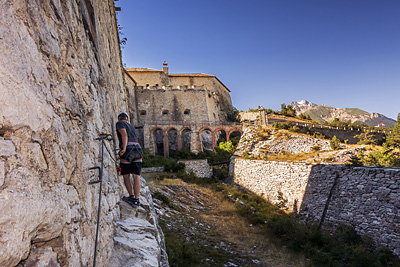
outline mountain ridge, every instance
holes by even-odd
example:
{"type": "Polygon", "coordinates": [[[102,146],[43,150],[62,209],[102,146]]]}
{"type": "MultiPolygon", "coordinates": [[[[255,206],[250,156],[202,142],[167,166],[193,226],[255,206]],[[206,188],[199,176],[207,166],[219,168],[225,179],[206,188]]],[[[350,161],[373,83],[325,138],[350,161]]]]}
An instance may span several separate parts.
{"type": "Polygon", "coordinates": [[[337,108],[329,106],[322,104],[316,104],[306,100],[300,101],[294,101],[290,104],[296,112],[298,114],[310,115],[311,119],[321,123],[330,122],[337,118],[342,121],[349,121],[353,123],[361,123],[366,124],[370,126],[375,126],[382,125],[386,127],[393,127],[396,122],[396,120],[387,117],[382,114],[378,113],[369,113],[365,111],[358,108],[337,108]]]}

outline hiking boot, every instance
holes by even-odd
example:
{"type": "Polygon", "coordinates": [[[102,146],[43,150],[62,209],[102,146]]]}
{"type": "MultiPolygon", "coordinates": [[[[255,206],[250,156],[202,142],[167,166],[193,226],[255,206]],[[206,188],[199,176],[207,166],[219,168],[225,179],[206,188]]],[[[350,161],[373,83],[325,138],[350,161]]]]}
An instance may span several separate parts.
{"type": "Polygon", "coordinates": [[[137,207],[141,204],[140,203],[139,199],[134,198],[134,196],[128,196],[130,197],[123,196],[122,199],[124,201],[131,205],[133,207],[137,207]]]}
{"type": "Polygon", "coordinates": [[[137,198],[133,198],[133,202],[134,206],[139,207],[140,205],[140,203],[139,198],[135,199],[137,198]]]}

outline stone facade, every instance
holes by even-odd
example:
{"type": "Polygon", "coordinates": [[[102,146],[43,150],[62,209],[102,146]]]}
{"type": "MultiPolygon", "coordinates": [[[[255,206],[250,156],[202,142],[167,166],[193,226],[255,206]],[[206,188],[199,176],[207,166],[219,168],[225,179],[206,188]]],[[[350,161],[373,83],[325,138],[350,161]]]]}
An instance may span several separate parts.
{"type": "MultiPolygon", "coordinates": [[[[127,108],[127,93],[124,82],[114,4],[113,0],[46,0],[20,0],[12,1],[0,0],[0,169],[0,266],[31,266],[35,264],[39,266],[90,266],[93,262],[99,191],[99,184],[89,185],[88,180],[98,179],[98,173],[87,169],[100,165],[101,152],[100,143],[96,138],[105,133],[115,134],[114,126],[117,112],[127,108]]],[[[119,199],[122,193],[122,183],[117,175],[113,158],[106,151],[113,151],[114,143],[106,140],[105,149],[99,238],[97,260],[98,266],[107,266],[113,250],[115,223],[120,218],[119,199]]]]}
{"type": "Polygon", "coordinates": [[[343,165],[314,165],[310,164],[240,159],[236,158],[234,165],[234,178],[235,182],[277,204],[285,205],[291,211],[297,212],[312,220],[318,221],[322,227],[334,227],[341,223],[353,226],[359,233],[370,236],[378,243],[389,247],[396,255],[400,256],[400,169],[388,168],[356,167],[347,167],[343,165]]]}
{"type": "Polygon", "coordinates": [[[230,96],[230,91],[215,75],[201,74],[172,74],[168,72],[168,67],[165,62],[162,70],[135,68],[125,68],[126,76],[135,83],[134,88],[129,90],[129,95],[135,96],[135,103],[130,102],[130,107],[129,111],[132,115],[136,126],[142,134],[144,147],[148,148],[152,154],[162,154],[166,156],[181,148],[187,148],[196,153],[207,149],[203,144],[201,133],[205,130],[212,132],[210,139],[213,145],[211,149],[215,146],[215,135],[214,131],[218,128],[226,134],[228,139],[231,131],[241,131],[241,126],[236,124],[227,122],[227,114],[232,111],[232,104],[230,96]]]}

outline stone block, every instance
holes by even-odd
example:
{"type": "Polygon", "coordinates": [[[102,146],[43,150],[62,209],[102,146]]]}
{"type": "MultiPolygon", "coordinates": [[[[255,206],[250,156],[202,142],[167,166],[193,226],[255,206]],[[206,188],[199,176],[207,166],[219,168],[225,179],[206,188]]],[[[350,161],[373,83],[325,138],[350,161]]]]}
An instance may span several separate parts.
{"type": "Polygon", "coordinates": [[[13,143],[11,141],[5,140],[2,138],[0,138],[0,156],[4,156],[7,157],[11,156],[16,155],[15,147],[13,143]]]}

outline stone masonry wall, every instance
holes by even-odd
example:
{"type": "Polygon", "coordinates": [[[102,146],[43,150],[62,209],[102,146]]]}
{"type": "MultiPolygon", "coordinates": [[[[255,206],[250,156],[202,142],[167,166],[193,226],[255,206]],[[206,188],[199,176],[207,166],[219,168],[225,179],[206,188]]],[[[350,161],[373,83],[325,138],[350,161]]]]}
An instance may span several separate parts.
{"type": "MultiPolygon", "coordinates": [[[[88,185],[88,181],[99,178],[97,171],[87,171],[91,167],[100,165],[100,142],[95,139],[102,133],[115,133],[114,127],[117,112],[127,107],[114,4],[114,0],[0,0],[0,196],[0,266],[29,266],[33,262],[39,266],[48,266],[50,261],[55,266],[92,266],[97,215],[99,184],[88,185]],[[39,260],[52,259],[45,263],[39,260]]],[[[122,188],[112,159],[105,149],[99,241],[97,259],[98,266],[106,266],[112,253],[115,222],[120,218],[119,200],[122,188]]],[[[113,141],[105,141],[108,151],[113,151],[113,141]]]]}
{"type": "Polygon", "coordinates": [[[185,165],[185,171],[188,172],[193,171],[193,172],[197,177],[204,178],[211,178],[212,176],[212,169],[208,163],[206,159],[201,159],[197,160],[181,160],[178,162],[183,162],[185,165]]]}
{"type": "Polygon", "coordinates": [[[372,237],[379,244],[388,246],[396,255],[400,256],[400,169],[363,167],[347,167],[343,165],[315,165],[300,163],[278,162],[255,160],[235,159],[234,168],[234,181],[252,191],[263,196],[274,203],[286,204],[289,210],[300,213],[310,219],[321,223],[323,227],[334,227],[340,224],[346,224],[354,227],[358,233],[372,237]]]}

